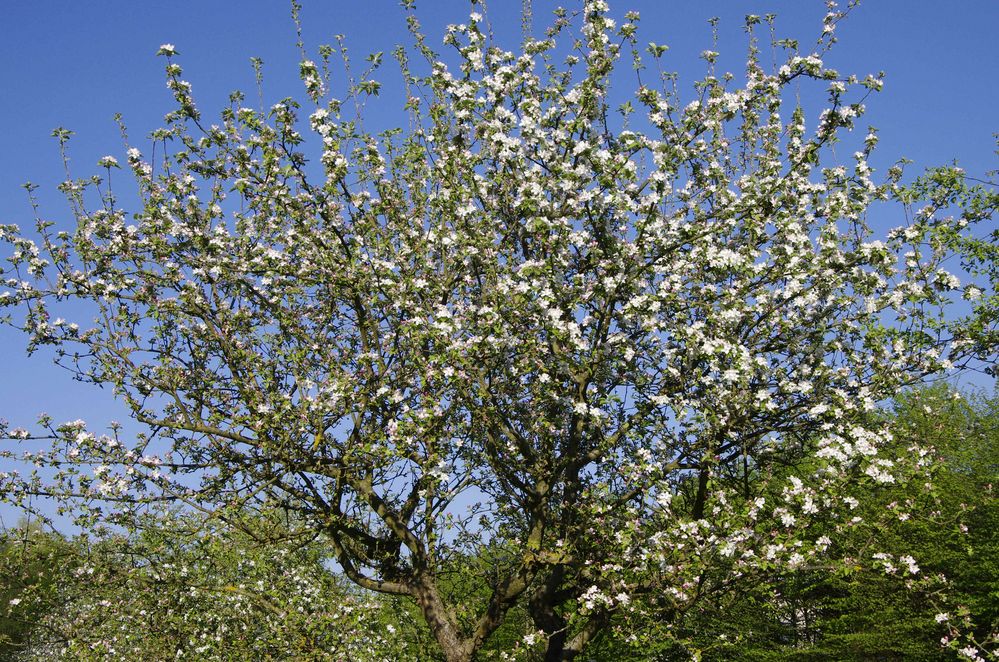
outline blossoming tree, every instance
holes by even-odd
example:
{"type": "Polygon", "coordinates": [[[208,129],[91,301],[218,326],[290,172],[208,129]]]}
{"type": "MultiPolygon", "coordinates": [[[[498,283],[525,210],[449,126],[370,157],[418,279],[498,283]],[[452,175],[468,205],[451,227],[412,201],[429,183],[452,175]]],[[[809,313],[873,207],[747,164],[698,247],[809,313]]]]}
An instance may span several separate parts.
{"type": "Polygon", "coordinates": [[[346,588],[344,579],[328,573],[322,548],[293,538],[282,544],[258,545],[254,537],[275,539],[280,517],[255,517],[253,538],[224,524],[216,526],[195,515],[182,517],[168,512],[154,514],[134,535],[68,539],[46,536],[41,531],[5,531],[0,568],[0,581],[17,596],[2,606],[16,617],[26,617],[23,637],[4,648],[5,659],[28,661],[96,659],[187,659],[206,660],[259,659],[402,660],[414,644],[398,636],[394,624],[407,625],[406,613],[391,612],[391,604],[346,588]],[[22,582],[25,574],[39,576],[45,581],[22,582]]]}
{"type": "MultiPolygon", "coordinates": [[[[414,49],[398,49],[410,127],[374,135],[364,130],[363,105],[379,93],[377,53],[364,74],[353,74],[343,46],[321,48],[318,63],[301,57],[306,99],[251,110],[237,94],[216,125],[205,121],[170,44],[160,49],[177,106],[154,137],[158,160],[131,146],[124,161],[137,183],[140,205],[126,212],[109,187],[118,158],[101,160],[106,176],[63,183],[78,223],[70,232],[39,216],[34,237],[3,227],[12,249],[1,303],[17,312],[9,319],[84,380],[111,386],[148,432],[133,439],[95,433],[82,422],[3,431],[10,440],[27,445],[36,473],[3,475],[8,499],[43,493],[67,499],[84,522],[127,522],[156,501],[173,501],[223,523],[258,505],[290,512],[302,537],[321,537],[341,572],[364,589],[412,597],[448,660],[471,660],[515,604],[525,606],[533,625],[511,655],[540,649],[546,660],[571,659],[606,628],[651,619],[668,622],[705,595],[772,570],[821,563],[830,541],[809,526],[819,518],[850,524],[853,502],[837,495],[845,481],[891,482],[925,464],[924,451],[889,455],[880,451],[890,432],[868,415],[878,402],[929,374],[992,356],[995,346],[995,243],[979,230],[997,206],[991,190],[973,187],[956,167],[935,171],[912,187],[902,187],[900,167],[875,182],[867,160],[878,139],[872,130],[842,165],[828,147],[849,136],[879,78],[843,76],[822,63],[842,14],[831,8],[815,50],[803,55],[788,41],[786,62],[768,70],[752,37],[743,80],[715,71],[717,52],[704,52],[709,72],[686,104],[669,75],[651,76],[642,59],[658,64],[665,46],[638,47],[636,13],[616,24],[603,0],[588,0],[576,15],[559,11],[543,39],[527,38],[517,54],[494,45],[478,13],[447,31],[448,56],[433,52],[413,17],[414,49]],[[447,573],[475,560],[485,600],[458,604],[447,573]],[[902,224],[879,242],[865,220],[872,203],[895,199],[902,224]],[[825,88],[829,106],[815,117],[795,104],[788,86],[825,88]],[[615,111],[617,91],[628,82],[635,92],[615,111]],[[85,303],[94,320],[64,321],[85,303]],[[962,295],[971,302],[947,316],[947,304],[962,295]],[[961,277],[942,269],[956,253],[961,277]],[[328,75],[340,55],[346,75],[328,75]],[[630,52],[634,72],[615,65],[630,52]]],[[[750,34],[769,19],[749,16],[750,34]]]]}

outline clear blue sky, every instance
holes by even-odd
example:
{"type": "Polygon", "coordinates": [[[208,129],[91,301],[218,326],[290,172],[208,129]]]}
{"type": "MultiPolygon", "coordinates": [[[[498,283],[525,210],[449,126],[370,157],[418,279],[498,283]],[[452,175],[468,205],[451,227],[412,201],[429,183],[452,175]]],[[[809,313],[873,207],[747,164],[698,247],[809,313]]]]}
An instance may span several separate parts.
{"type": "MultiPolygon", "coordinates": [[[[163,79],[164,60],[153,56],[161,42],[175,44],[202,111],[211,117],[221,108],[229,91],[239,88],[254,96],[250,56],[264,59],[266,102],[299,93],[294,33],[288,3],[278,0],[169,0],[70,2],[4,2],[0,64],[0,222],[30,226],[31,214],[21,184],[28,180],[39,183],[44,215],[66,225],[71,220],[65,203],[54,189],[61,177],[61,165],[51,129],[62,125],[77,132],[71,148],[76,177],[96,173],[96,159],[105,154],[124,155],[112,114],[122,112],[137,146],[173,105],[163,79]]],[[[854,11],[839,30],[840,44],[827,61],[845,73],[887,72],[886,90],[869,101],[866,122],[880,127],[882,140],[875,165],[883,167],[900,156],[915,160],[915,168],[957,160],[972,174],[996,168],[994,132],[999,131],[999,52],[995,43],[999,9],[997,0],[869,0],[854,11]]],[[[707,17],[720,16],[721,52],[737,73],[746,42],[740,27],[744,14],[776,12],[781,35],[800,39],[804,48],[815,40],[825,8],[820,0],[771,1],[701,0],[611,0],[612,14],[619,17],[630,8],[642,12],[642,40],[670,44],[669,64],[689,83],[703,73],[697,54],[712,45],[707,17]]],[[[123,415],[108,392],[73,383],[42,354],[25,360],[23,337],[0,328],[0,415],[15,424],[28,425],[36,412],[47,411],[60,421],[84,417],[97,427],[123,415]]],[[[396,0],[304,0],[305,39],[310,47],[330,41],[335,33],[345,34],[358,62],[365,53],[407,42],[403,13],[396,0]]],[[[428,34],[436,40],[447,22],[462,22],[468,14],[467,0],[423,0],[417,10],[428,34]]],[[[491,0],[488,13],[512,48],[519,34],[520,0],[491,0]]],[[[553,1],[536,0],[535,27],[546,24],[553,1]]],[[[383,82],[393,84],[388,69],[383,82]]]]}

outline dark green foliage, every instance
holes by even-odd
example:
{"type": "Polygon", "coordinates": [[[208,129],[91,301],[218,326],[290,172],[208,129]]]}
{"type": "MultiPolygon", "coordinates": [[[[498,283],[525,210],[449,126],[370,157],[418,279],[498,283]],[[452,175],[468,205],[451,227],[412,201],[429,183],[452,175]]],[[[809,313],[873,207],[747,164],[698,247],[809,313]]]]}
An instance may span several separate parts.
{"type": "Polygon", "coordinates": [[[39,528],[28,524],[0,533],[0,660],[13,660],[41,634],[37,626],[50,609],[58,577],[68,575],[72,568],[70,543],[60,535],[43,531],[39,528]]]}

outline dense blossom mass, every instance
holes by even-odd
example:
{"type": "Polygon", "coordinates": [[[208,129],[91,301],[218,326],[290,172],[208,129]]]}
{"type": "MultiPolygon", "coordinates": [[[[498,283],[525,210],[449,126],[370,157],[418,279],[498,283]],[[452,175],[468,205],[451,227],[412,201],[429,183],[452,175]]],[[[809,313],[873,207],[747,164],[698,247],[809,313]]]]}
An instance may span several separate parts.
{"type": "MultiPolygon", "coordinates": [[[[412,598],[448,660],[470,660],[516,607],[530,616],[524,636],[507,654],[570,660],[609,627],[668,637],[672,620],[706,595],[775,571],[836,563],[838,542],[814,523],[835,521],[841,532],[866,525],[842,486],[860,481],[877,488],[919,473],[932,462],[926,448],[899,449],[875,408],[924,376],[994,358],[996,336],[995,243],[981,231],[996,206],[995,195],[947,167],[903,187],[901,166],[876,179],[868,162],[878,135],[853,136],[867,96],[882,80],[843,75],[823,63],[842,13],[830,8],[813,51],[780,41],[788,56],[777,67],[764,67],[754,33],[773,18],[746,17],[751,44],[743,78],[716,71],[718,52],[704,52],[708,73],[687,99],[669,74],[656,73],[666,47],[639,47],[636,13],[616,23],[603,0],[588,0],[577,14],[560,11],[543,39],[528,38],[516,54],[493,43],[481,15],[447,29],[448,54],[435,53],[411,16],[415,47],[394,52],[404,79],[409,129],[365,132],[362,108],[379,94],[377,53],[356,73],[341,43],[300,61],[307,99],[251,109],[237,93],[216,124],[205,121],[170,43],[159,49],[177,106],[154,136],[155,161],[137,147],[99,160],[104,176],[62,184],[77,219],[72,232],[39,217],[35,237],[5,225],[1,235],[12,247],[0,300],[36,346],[53,345],[61,362],[87,382],[110,385],[149,432],[134,439],[76,422],[4,431],[21,445],[50,438],[52,447],[13,452],[36,466],[34,473],[5,473],[1,485],[11,499],[38,493],[65,497],[86,524],[126,524],[159,502],[184,505],[221,525],[259,507],[289,513],[290,534],[321,539],[338,569],[362,588],[412,598]],[[469,563],[485,598],[460,607],[447,574],[469,563]],[[110,191],[116,169],[132,171],[142,203],[126,211],[110,191]],[[901,222],[881,239],[867,225],[867,211],[880,200],[901,222]],[[814,114],[789,92],[813,85],[828,96],[825,110],[814,114]],[[838,161],[829,147],[838,141],[858,151],[838,161]],[[346,74],[329,74],[341,55],[346,74]]],[[[919,559],[869,548],[861,562],[917,577],[919,559]]]]}

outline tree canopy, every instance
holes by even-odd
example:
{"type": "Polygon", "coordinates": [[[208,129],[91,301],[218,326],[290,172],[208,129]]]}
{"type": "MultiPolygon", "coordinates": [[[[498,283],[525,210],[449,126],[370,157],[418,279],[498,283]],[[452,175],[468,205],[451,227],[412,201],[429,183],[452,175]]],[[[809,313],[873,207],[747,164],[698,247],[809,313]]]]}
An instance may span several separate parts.
{"type": "MultiPolygon", "coordinates": [[[[320,540],[342,574],[362,588],[413,600],[448,661],[471,660],[515,608],[525,610],[533,629],[505,653],[571,659],[610,628],[675,622],[701,600],[777,570],[839,567],[827,524],[852,525],[858,484],[875,489],[927,471],[933,457],[916,442],[900,447],[875,406],[931,374],[994,360],[997,330],[995,192],[954,167],[941,168],[906,186],[900,165],[878,180],[867,163],[878,134],[850,135],[881,79],[840,74],[822,63],[843,12],[830,11],[811,50],[777,41],[785,60],[767,67],[753,36],[743,78],[715,70],[717,52],[704,52],[708,72],[687,101],[668,73],[650,74],[664,48],[640,46],[636,13],[615,21],[603,0],[586,0],[577,12],[559,11],[542,38],[527,37],[516,52],[493,43],[480,13],[447,30],[447,54],[435,53],[412,15],[413,47],[394,51],[405,89],[408,127],[373,134],[364,130],[364,105],[378,101],[380,53],[355,73],[344,45],[321,46],[314,61],[301,43],[304,98],[252,109],[237,92],[216,123],[205,121],[170,43],[159,48],[177,105],[151,139],[156,159],[129,142],[122,167],[113,155],[100,160],[103,175],[63,182],[77,225],[69,231],[39,214],[33,234],[5,225],[0,234],[12,247],[0,301],[34,348],[50,344],[78,379],[111,387],[148,432],[131,439],[78,421],[2,430],[12,442],[31,445],[32,474],[5,474],[2,487],[10,500],[40,493],[65,499],[84,525],[130,526],[163,501],[197,511],[222,527],[239,529],[247,509],[288,514],[281,539],[320,540]],[[869,209],[891,201],[899,226],[880,239],[867,223],[869,209]],[[449,577],[474,558],[482,599],[462,606],[467,591],[449,577]],[[110,187],[119,169],[131,171],[140,203],[126,210],[110,187]],[[789,92],[810,85],[829,97],[814,115],[789,92]],[[851,157],[830,149],[838,141],[859,148],[851,157]]],[[[868,560],[905,566],[902,555],[873,546],[868,560]]],[[[754,36],[770,18],[748,16],[745,27],[754,36]]]]}

